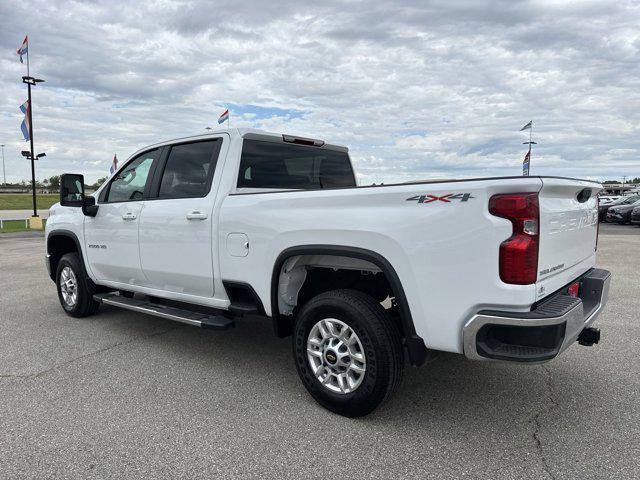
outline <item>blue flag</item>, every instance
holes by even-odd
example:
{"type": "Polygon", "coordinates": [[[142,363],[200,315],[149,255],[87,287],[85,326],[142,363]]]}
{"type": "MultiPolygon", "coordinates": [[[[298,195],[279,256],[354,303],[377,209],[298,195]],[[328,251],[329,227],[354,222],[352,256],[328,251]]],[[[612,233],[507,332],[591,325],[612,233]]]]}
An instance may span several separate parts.
{"type": "Polygon", "coordinates": [[[30,141],[30,136],[29,111],[30,109],[29,100],[25,101],[20,107],[21,111],[25,116],[21,124],[21,130],[25,141],[30,141]]]}

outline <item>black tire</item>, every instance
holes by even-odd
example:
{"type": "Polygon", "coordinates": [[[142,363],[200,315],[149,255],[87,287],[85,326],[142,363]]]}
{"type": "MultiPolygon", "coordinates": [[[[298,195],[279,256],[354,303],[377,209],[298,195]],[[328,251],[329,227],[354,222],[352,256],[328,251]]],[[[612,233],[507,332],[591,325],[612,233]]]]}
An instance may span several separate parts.
{"type": "Polygon", "coordinates": [[[329,410],[347,417],[359,417],[369,414],[388,399],[401,382],[404,365],[404,358],[400,332],[398,326],[379,303],[369,296],[358,291],[350,290],[334,290],[316,296],[303,306],[297,318],[293,338],[294,357],[299,375],[306,389],[317,402],[329,410]],[[323,386],[313,373],[307,357],[307,340],[313,326],[319,321],[328,318],[338,319],[346,324],[356,333],[362,344],[366,358],[366,370],[362,382],[352,393],[335,393],[323,386]]]}
{"type": "Polygon", "coordinates": [[[56,273],[56,285],[60,303],[66,313],[71,316],[80,318],[94,314],[98,310],[100,303],[93,300],[93,296],[95,288],[92,282],[87,279],[80,257],[77,253],[70,253],[64,255],[59,261],[56,273]],[[74,305],[69,305],[64,300],[61,285],[61,276],[65,267],[70,267],[75,277],[76,283],[77,298],[74,305]]]}

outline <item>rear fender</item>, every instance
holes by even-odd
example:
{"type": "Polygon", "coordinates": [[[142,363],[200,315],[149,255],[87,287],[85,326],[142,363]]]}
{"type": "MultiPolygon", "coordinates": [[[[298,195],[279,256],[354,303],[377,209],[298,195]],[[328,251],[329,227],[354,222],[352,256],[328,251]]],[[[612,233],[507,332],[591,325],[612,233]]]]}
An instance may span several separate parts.
{"type": "Polygon", "coordinates": [[[412,365],[419,366],[427,360],[430,352],[426,347],[422,338],[417,335],[408,302],[400,280],[393,266],[382,256],[375,252],[360,248],[346,246],[326,245],[306,245],[288,248],[278,256],[273,269],[271,285],[271,304],[272,314],[275,322],[291,322],[288,318],[281,319],[278,303],[278,291],[280,276],[285,262],[291,257],[303,255],[329,255],[359,259],[372,263],[385,275],[390,284],[397,303],[398,304],[404,337],[404,342],[412,365]]]}

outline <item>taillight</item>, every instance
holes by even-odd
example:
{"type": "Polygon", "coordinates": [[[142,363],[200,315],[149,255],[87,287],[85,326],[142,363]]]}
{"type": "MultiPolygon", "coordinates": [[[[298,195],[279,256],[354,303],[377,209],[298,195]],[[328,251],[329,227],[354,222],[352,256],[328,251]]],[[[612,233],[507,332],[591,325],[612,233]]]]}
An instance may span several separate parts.
{"type": "Polygon", "coordinates": [[[512,236],[500,244],[499,257],[499,270],[501,280],[506,283],[523,285],[536,283],[537,277],[539,241],[539,206],[537,193],[519,193],[515,194],[501,194],[492,196],[489,201],[489,212],[493,215],[505,218],[511,221],[513,228],[512,236]]]}

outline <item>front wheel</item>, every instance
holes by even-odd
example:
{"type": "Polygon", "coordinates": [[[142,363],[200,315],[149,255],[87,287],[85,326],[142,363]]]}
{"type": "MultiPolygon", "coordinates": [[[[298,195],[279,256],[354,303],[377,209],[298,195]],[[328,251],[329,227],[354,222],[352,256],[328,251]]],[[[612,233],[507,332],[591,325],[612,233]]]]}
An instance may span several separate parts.
{"type": "Polygon", "coordinates": [[[377,301],[368,295],[352,290],[335,290],[318,295],[309,301],[301,310],[297,319],[293,338],[296,367],[303,384],[315,400],[330,411],[349,417],[357,417],[367,415],[389,398],[401,381],[404,363],[403,351],[398,326],[377,301]]]}
{"type": "Polygon", "coordinates": [[[63,256],[59,261],[56,274],[56,284],[60,303],[67,314],[73,317],[86,317],[96,312],[100,304],[93,299],[94,289],[92,284],[87,279],[78,253],[70,253],[63,256]]]}

